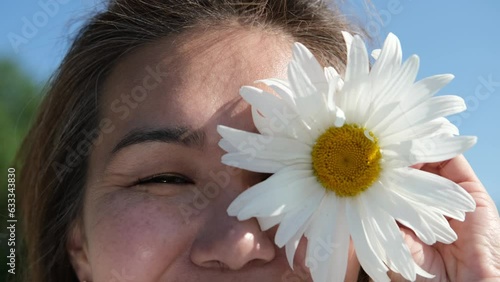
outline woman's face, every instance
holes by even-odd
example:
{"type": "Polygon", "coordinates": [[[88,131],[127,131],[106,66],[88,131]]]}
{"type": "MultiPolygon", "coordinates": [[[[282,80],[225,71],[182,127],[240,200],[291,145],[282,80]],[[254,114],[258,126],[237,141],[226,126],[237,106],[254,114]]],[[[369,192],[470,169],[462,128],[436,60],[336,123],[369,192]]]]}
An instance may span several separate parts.
{"type": "MultiPolygon", "coordinates": [[[[220,124],[249,131],[256,131],[251,118],[250,107],[239,97],[239,88],[244,85],[255,85],[255,80],[272,77],[286,77],[287,62],[291,54],[291,42],[280,36],[254,31],[232,29],[231,31],[195,32],[144,47],[121,59],[105,82],[100,111],[100,134],[90,157],[84,205],[83,222],[74,228],[68,246],[73,265],[80,280],[99,282],[155,281],[308,281],[309,277],[304,266],[305,238],[301,243],[295,259],[295,273],[289,267],[283,250],[272,244],[276,228],[263,232],[255,219],[241,221],[227,215],[226,210],[231,201],[244,190],[265,179],[267,175],[244,171],[223,165],[220,160],[224,153],[217,144],[220,139],[215,127],[220,124]]],[[[356,277],[358,265],[350,262],[350,280],[356,277]]],[[[324,250],[317,250],[319,260],[329,250],[327,245],[324,250]]],[[[249,140],[248,147],[257,146],[249,140]]]]}

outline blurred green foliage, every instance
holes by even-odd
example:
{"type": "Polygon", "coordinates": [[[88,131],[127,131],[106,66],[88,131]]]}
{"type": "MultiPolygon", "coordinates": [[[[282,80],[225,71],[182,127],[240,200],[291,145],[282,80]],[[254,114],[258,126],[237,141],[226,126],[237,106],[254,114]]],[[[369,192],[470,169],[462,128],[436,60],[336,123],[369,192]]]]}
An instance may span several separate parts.
{"type": "MultiPolygon", "coordinates": [[[[7,262],[8,248],[7,241],[8,237],[7,224],[7,171],[10,166],[16,168],[16,177],[18,177],[18,167],[15,166],[14,161],[16,153],[20,148],[23,139],[34,117],[42,95],[40,86],[13,61],[9,59],[0,59],[0,136],[1,140],[0,147],[0,178],[2,182],[0,194],[0,281],[6,281],[7,269],[7,262]]],[[[19,239],[20,221],[16,225],[16,248],[19,244],[19,239]]],[[[19,270],[19,260],[17,260],[16,267],[16,274],[19,270]]],[[[18,200],[15,207],[19,210],[18,200]]],[[[16,218],[20,214],[16,211],[16,218]]]]}
{"type": "Polygon", "coordinates": [[[0,160],[0,171],[5,171],[12,163],[14,157],[33,118],[40,100],[40,87],[12,61],[5,59],[0,61],[0,126],[2,141],[0,160]]]}

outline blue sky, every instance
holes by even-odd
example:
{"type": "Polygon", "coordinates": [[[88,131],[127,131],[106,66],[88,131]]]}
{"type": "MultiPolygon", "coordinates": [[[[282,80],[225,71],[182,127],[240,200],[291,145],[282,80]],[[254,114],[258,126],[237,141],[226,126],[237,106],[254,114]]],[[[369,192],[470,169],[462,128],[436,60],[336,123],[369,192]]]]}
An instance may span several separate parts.
{"type": "MultiPolygon", "coordinates": [[[[500,25],[500,1],[491,0],[477,1],[452,1],[376,0],[372,2],[379,14],[378,18],[358,15],[358,20],[378,38],[374,45],[380,44],[388,32],[394,32],[401,40],[405,58],[412,54],[418,54],[421,60],[419,78],[442,73],[453,73],[456,79],[440,93],[460,95],[465,99],[469,109],[464,113],[450,118],[459,128],[462,135],[476,135],[479,139],[478,144],[465,154],[481,179],[499,206],[500,202],[499,174],[500,144],[499,124],[500,120],[500,33],[498,29],[500,25]]],[[[0,57],[9,57],[14,59],[41,84],[54,70],[60,62],[68,46],[68,42],[86,15],[97,10],[102,1],[90,0],[12,0],[0,2],[0,57]],[[31,31],[26,22],[33,24],[31,31]],[[48,7],[42,3],[51,3],[48,7]]],[[[364,10],[363,5],[359,4],[353,10],[364,10]]]]}

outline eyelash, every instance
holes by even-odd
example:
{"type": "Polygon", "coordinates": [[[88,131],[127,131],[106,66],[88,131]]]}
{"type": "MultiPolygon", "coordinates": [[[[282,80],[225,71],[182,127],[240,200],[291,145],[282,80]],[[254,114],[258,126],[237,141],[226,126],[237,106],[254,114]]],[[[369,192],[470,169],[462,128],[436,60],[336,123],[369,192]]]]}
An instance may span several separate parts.
{"type": "Polygon", "coordinates": [[[189,178],[179,174],[171,173],[165,173],[163,174],[159,174],[140,179],[134,184],[138,185],[157,184],[164,184],[183,185],[187,185],[194,184],[194,182],[190,179],[189,178]]]}

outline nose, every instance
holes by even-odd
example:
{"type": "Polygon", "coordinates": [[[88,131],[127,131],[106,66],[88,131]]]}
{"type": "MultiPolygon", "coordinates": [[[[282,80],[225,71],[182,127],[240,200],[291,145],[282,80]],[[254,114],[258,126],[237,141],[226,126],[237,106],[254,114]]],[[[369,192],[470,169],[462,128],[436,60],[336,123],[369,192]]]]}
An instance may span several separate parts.
{"type": "Polygon", "coordinates": [[[276,254],[275,246],[268,234],[262,231],[259,226],[257,220],[253,218],[245,221],[238,221],[237,217],[232,217],[227,214],[226,210],[232,200],[236,197],[235,190],[244,190],[235,188],[234,186],[222,193],[211,203],[212,207],[204,211],[209,213],[192,246],[190,256],[192,262],[197,265],[205,268],[222,269],[239,270],[251,265],[253,266],[265,264],[273,260],[276,254]]]}

